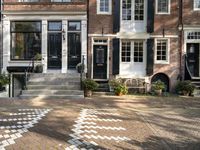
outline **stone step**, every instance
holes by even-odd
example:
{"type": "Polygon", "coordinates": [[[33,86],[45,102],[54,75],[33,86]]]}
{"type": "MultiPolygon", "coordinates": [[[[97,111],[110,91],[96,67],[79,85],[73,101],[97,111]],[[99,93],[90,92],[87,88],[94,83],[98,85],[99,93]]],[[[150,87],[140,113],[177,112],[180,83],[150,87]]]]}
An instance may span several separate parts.
{"type": "Polygon", "coordinates": [[[193,93],[194,97],[200,97],[200,89],[195,89],[193,93]]]}
{"type": "Polygon", "coordinates": [[[28,81],[27,84],[30,85],[67,85],[65,86],[72,85],[80,85],[80,81],[78,80],[74,81],[68,80],[63,81],[65,80],[49,80],[45,81],[28,81]]]}
{"type": "Polygon", "coordinates": [[[49,86],[43,85],[28,85],[27,88],[29,90],[33,90],[33,89],[37,90],[41,89],[45,90],[43,89],[50,90],[80,90],[80,85],[66,85],[68,86],[64,85],[47,85],[49,86]]]}
{"type": "Polygon", "coordinates": [[[47,100],[52,99],[75,99],[79,100],[80,99],[84,99],[84,95],[20,95],[19,98],[24,99],[31,99],[35,98],[44,99],[49,99],[47,100]]]}
{"type": "Polygon", "coordinates": [[[46,78],[55,78],[53,77],[60,78],[80,78],[80,74],[78,73],[32,73],[28,75],[31,76],[29,77],[34,79],[35,78],[41,78],[39,77],[46,78]]]}
{"type": "Polygon", "coordinates": [[[42,95],[40,94],[45,95],[82,95],[84,94],[83,91],[79,90],[23,90],[22,93],[22,95],[28,95],[26,94],[31,95],[42,95]]]}

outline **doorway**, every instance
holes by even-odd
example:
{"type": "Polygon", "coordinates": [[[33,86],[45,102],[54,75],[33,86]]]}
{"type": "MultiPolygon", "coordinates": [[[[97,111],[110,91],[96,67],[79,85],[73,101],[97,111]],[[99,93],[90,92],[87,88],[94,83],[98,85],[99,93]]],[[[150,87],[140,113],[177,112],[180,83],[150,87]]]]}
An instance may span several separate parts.
{"type": "Polygon", "coordinates": [[[62,34],[60,33],[48,33],[48,68],[51,69],[59,69],[61,68],[62,56],[62,40],[61,42],[62,38],[62,34]]]}
{"type": "Polygon", "coordinates": [[[200,75],[200,65],[199,67],[200,63],[200,48],[199,43],[187,43],[187,60],[186,60],[188,64],[188,67],[190,72],[193,77],[199,77],[200,75]]]}
{"type": "Polygon", "coordinates": [[[107,79],[107,49],[108,51],[107,45],[94,45],[93,48],[93,78],[96,79],[107,79]]]}

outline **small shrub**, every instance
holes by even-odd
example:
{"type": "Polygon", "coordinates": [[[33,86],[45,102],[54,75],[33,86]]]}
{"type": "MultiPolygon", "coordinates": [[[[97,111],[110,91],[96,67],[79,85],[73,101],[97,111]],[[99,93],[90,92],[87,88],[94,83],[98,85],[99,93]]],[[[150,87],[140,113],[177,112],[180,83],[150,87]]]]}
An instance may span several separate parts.
{"type": "Polygon", "coordinates": [[[8,75],[7,75],[3,73],[4,74],[0,74],[0,90],[3,90],[5,85],[9,84],[9,79],[8,75]]]}
{"type": "Polygon", "coordinates": [[[98,86],[98,83],[91,79],[86,79],[82,81],[83,85],[85,90],[89,90],[93,91],[98,88],[99,84],[98,86]]]}
{"type": "Polygon", "coordinates": [[[194,92],[195,86],[189,81],[180,81],[176,84],[175,89],[177,93],[177,94],[181,94],[185,95],[192,94],[194,92]]]}
{"type": "Polygon", "coordinates": [[[117,85],[114,89],[115,94],[118,95],[126,95],[128,93],[128,89],[125,85],[121,84],[117,85]]]}
{"type": "Polygon", "coordinates": [[[164,82],[163,82],[160,80],[157,81],[152,83],[152,90],[155,90],[153,91],[158,90],[164,90],[165,89],[165,85],[164,82]]]}

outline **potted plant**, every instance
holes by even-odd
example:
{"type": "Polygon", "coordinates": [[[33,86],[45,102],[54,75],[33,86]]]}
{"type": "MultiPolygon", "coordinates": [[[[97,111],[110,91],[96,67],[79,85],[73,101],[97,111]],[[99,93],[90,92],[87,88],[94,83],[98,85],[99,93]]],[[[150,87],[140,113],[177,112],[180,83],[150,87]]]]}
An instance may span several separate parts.
{"type": "Polygon", "coordinates": [[[114,91],[116,95],[120,96],[125,95],[128,93],[128,89],[125,85],[120,83],[121,84],[119,84],[114,87],[114,91]]]}
{"type": "Polygon", "coordinates": [[[163,82],[160,80],[157,81],[152,83],[152,89],[156,94],[157,95],[161,96],[162,95],[162,91],[165,89],[165,85],[164,82],[163,82]]]}
{"type": "Polygon", "coordinates": [[[92,91],[93,91],[98,87],[98,83],[91,79],[86,79],[82,81],[84,88],[84,96],[87,97],[91,97],[92,95],[92,91]]]}
{"type": "Polygon", "coordinates": [[[190,81],[180,81],[176,84],[175,88],[177,93],[182,95],[187,96],[191,95],[194,91],[195,87],[190,81]]]}
{"type": "Polygon", "coordinates": [[[120,84],[122,84],[122,80],[118,79],[111,79],[113,80],[109,80],[109,83],[108,81],[110,91],[113,92],[115,87],[116,87],[120,84]]]}
{"type": "Polygon", "coordinates": [[[0,74],[0,91],[6,90],[5,89],[5,85],[9,84],[9,78],[6,74],[2,73],[4,74],[0,74]]]}
{"type": "Polygon", "coordinates": [[[79,63],[76,65],[76,69],[78,73],[79,73],[83,72],[85,67],[83,63],[79,63]]]}
{"type": "MultiPolygon", "coordinates": [[[[40,63],[36,65],[34,69],[36,73],[42,73],[43,71],[43,67],[42,63],[40,63]]],[[[41,54],[37,53],[34,57],[34,60],[39,61],[41,61],[42,57],[41,54]]]]}

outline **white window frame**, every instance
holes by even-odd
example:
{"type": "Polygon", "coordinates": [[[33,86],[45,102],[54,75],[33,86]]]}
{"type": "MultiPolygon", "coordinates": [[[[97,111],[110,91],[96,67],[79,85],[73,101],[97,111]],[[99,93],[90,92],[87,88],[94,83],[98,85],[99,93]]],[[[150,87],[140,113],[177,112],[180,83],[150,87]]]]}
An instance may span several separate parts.
{"type": "Polygon", "coordinates": [[[170,10],[171,7],[171,0],[168,0],[168,12],[158,12],[158,0],[156,0],[156,14],[164,15],[168,14],[169,16],[171,9],[170,10]]]}
{"type": "Polygon", "coordinates": [[[199,11],[200,9],[200,8],[195,7],[196,5],[195,6],[196,0],[193,0],[193,10],[195,11],[199,11]]]}
{"type": "Polygon", "coordinates": [[[132,64],[130,63],[134,64],[138,64],[145,63],[145,56],[146,58],[145,53],[145,40],[141,39],[141,40],[135,40],[125,39],[121,39],[120,42],[120,63],[123,64],[132,64]],[[135,51],[134,46],[135,42],[139,42],[141,41],[143,44],[143,61],[141,62],[135,62],[134,59],[134,53],[135,51]],[[125,42],[130,42],[130,61],[122,61],[122,43],[125,42]]]}
{"type": "Polygon", "coordinates": [[[109,8],[108,12],[104,12],[100,11],[100,0],[97,0],[97,14],[107,15],[111,15],[112,13],[112,0],[108,0],[109,2],[109,6],[108,10],[109,8]]]}
{"type": "Polygon", "coordinates": [[[170,62],[170,39],[168,38],[156,38],[155,41],[155,46],[154,50],[155,50],[154,54],[154,58],[155,64],[169,64],[170,62]],[[166,56],[166,60],[157,60],[157,41],[159,40],[166,40],[167,42],[167,49],[166,56]]]}

